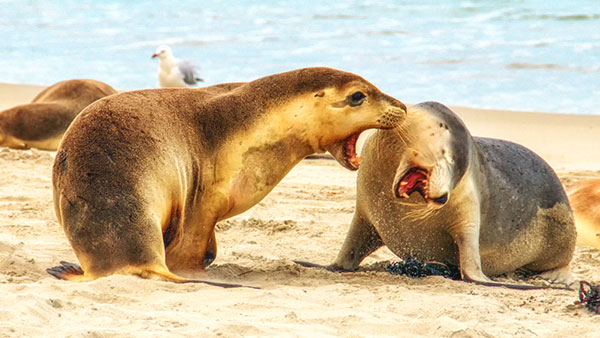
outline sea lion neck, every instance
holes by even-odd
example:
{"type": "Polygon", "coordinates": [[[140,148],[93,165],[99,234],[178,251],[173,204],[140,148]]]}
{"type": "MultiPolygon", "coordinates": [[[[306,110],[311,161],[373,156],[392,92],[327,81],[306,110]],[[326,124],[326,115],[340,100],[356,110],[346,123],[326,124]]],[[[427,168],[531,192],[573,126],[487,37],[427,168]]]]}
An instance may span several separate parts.
{"type": "Polygon", "coordinates": [[[318,146],[318,140],[314,134],[315,125],[319,125],[313,114],[314,109],[305,103],[305,98],[299,95],[296,99],[280,100],[263,96],[256,100],[245,100],[243,94],[234,93],[213,99],[210,104],[213,109],[210,113],[202,116],[203,121],[201,125],[205,133],[205,142],[212,142],[213,149],[220,153],[230,153],[234,148],[236,153],[241,154],[247,151],[264,153],[265,156],[279,157],[284,155],[276,150],[283,147],[288,150],[285,152],[286,160],[294,164],[316,151],[323,152],[318,146]],[[221,105],[236,107],[232,109],[221,109],[221,105]],[[233,143],[236,147],[230,147],[233,143]]]}

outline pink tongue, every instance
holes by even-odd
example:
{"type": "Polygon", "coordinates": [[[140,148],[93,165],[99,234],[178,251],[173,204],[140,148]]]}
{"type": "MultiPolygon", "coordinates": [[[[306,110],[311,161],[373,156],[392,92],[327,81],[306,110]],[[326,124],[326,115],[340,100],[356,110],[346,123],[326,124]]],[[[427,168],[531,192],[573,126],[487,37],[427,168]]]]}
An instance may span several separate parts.
{"type": "Polygon", "coordinates": [[[425,179],[425,175],[422,173],[418,171],[413,171],[404,177],[398,189],[400,194],[408,193],[409,191],[412,192],[419,183],[420,181],[425,179]],[[405,183],[407,184],[402,184],[405,183]]]}
{"type": "Polygon", "coordinates": [[[353,135],[349,137],[347,142],[346,143],[346,152],[348,160],[350,163],[357,167],[359,166],[362,159],[363,158],[357,157],[356,148],[356,143],[359,136],[359,134],[353,134],[353,135]]]}

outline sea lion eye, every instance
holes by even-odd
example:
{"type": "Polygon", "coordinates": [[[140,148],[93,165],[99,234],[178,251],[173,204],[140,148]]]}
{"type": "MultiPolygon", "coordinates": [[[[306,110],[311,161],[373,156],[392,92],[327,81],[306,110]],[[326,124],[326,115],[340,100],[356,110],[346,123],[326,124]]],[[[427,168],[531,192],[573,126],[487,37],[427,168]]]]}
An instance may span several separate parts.
{"type": "Polygon", "coordinates": [[[354,93],[349,97],[350,106],[357,106],[361,104],[363,104],[362,103],[366,97],[362,92],[359,91],[354,93]]]}

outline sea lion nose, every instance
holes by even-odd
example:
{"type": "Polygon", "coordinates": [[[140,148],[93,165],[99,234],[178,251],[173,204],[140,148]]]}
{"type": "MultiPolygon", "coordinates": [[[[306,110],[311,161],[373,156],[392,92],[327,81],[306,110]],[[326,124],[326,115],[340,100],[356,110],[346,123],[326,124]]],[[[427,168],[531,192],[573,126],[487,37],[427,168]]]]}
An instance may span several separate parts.
{"type": "Polygon", "coordinates": [[[440,197],[432,199],[432,201],[436,203],[436,204],[443,205],[448,201],[448,193],[446,193],[440,197]]]}
{"type": "Polygon", "coordinates": [[[398,100],[393,99],[396,101],[392,104],[395,106],[399,107],[402,111],[405,116],[407,113],[407,108],[405,104],[398,100]]]}
{"type": "Polygon", "coordinates": [[[386,101],[394,108],[398,108],[396,109],[391,109],[391,111],[393,111],[395,115],[405,117],[407,113],[407,108],[405,104],[399,100],[395,99],[395,98],[388,95],[384,94],[386,101]]]}

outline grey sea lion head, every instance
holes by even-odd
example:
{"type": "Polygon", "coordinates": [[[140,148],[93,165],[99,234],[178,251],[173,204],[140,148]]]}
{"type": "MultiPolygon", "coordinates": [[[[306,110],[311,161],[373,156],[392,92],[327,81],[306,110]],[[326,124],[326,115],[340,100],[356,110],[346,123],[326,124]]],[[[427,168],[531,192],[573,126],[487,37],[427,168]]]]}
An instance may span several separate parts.
{"type": "Polygon", "coordinates": [[[450,194],[452,190],[466,173],[471,159],[473,142],[470,134],[461,119],[447,107],[437,102],[425,102],[409,107],[406,121],[396,130],[405,148],[399,154],[399,164],[396,171],[393,185],[394,195],[398,198],[407,198],[414,192],[418,192],[429,205],[442,206],[450,199],[450,194]]]}

